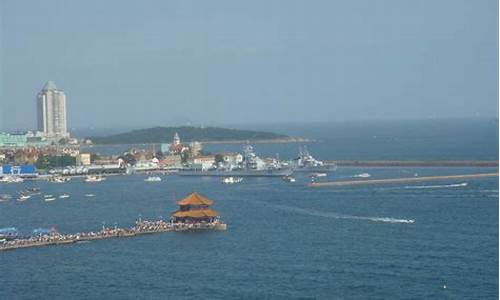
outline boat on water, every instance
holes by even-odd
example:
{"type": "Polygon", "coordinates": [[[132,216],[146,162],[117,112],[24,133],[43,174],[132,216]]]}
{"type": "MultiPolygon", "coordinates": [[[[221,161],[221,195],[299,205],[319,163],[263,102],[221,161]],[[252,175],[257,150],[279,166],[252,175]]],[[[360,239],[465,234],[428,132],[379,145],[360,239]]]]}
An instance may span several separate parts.
{"type": "Polygon", "coordinates": [[[335,164],[327,164],[322,161],[315,159],[309,152],[305,146],[299,149],[299,153],[298,157],[294,159],[291,163],[293,167],[294,172],[331,172],[336,171],[337,167],[335,164]]]}
{"type": "Polygon", "coordinates": [[[51,194],[47,194],[43,196],[45,197],[43,198],[51,198],[54,196],[51,194]]]}
{"type": "Polygon", "coordinates": [[[282,177],[282,180],[286,182],[290,182],[291,183],[296,182],[296,179],[294,177],[290,176],[286,176],[282,177]]]}
{"type": "Polygon", "coordinates": [[[143,180],[146,182],[160,182],[162,181],[161,177],[157,176],[150,176],[145,179],[143,180]]]}
{"type": "Polygon", "coordinates": [[[48,180],[49,182],[58,183],[63,183],[68,182],[72,179],[70,177],[56,176],[52,177],[51,176],[48,180]]]}
{"type": "Polygon", "coordinates": [[[17,199],[17,201],[22,202],[27,200],[32,197],[30,196],[32,195],[25,195],[21,194],[17,199]]]}
{"type": "Polygon", "coordinates": [[[228,176],[230,177],[225,177],[220,181],[224,184],[234,184],[239,183],[243,181],[243,179],[242,177],[238,177],[228,176]]]}
{"type": "Polygon", "coordinates": [[[328,175],[325,173],[313,173],[309,176],[312,178],[325,177],[328,175]]]}
{"type": "Polygon", "coordinates": [[[361,174],[357,174],[352,177],[356,178],[367,178],[371,177],[371,174],[367,173],[359,173],[361,174]]]}
{"type": "Polygon", "coordinates": [[[50,197],[52,198],[45,198],[44,201],[47,202],[53,201],[57,199],[54,197],[50,197]]]}
{"type": "Polygon", "coordinates": [[[234,164],[230,163],[222,165],[213,166],[209,168],[205,169],[201,167],[189,166],[179,170],[176,174],[182,176],[207,176],[230,177],[279,177],[288,176],[293,173],[293,169],[280,163],[279,161],[275,160],[269,162],[262,159],[255,154],[252,146],[247,144],[243,149],[243,157],[242,161],[234,164]]]}
{"type": "Polygon", "coordinates": [[[59,198],[64,199],[64,198],[68,198],[71,196],[68,194],[63,194],[59,196],[59,198]]]}
{"type": "Polygon", "coordinates": [[[24,182],[24,179],[18,176],[8,175],[6,176],[2,176],[4,177],[0,178],[0,182],[5,183],[20,183],[24,182]]]}
{"type": "Polygon", "coordinates": [[[90,194],[85,194],[85,197],[95,197],[95,194],[94,194],[88,193],[90,194]]]}
{"type": "Polygon", "coordinates": [[[98,175],[89,175],[83,180],[88,183],[99,182],[106,180],[106,178],[102,176],[98,175]]]}
{"type": "Polygon", "coordinates": [[[7,194],[0,194],[0,202],[4,202],[9,201],[12,197],[11,195],[7,194]]]}

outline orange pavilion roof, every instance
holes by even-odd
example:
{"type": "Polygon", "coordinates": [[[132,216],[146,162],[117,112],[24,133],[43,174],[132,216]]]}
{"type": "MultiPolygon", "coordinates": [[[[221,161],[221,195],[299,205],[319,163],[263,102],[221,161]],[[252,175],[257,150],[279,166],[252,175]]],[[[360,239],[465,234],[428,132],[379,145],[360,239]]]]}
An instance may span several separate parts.
{"type": "Polygon", "coordinates": [[[213,203],[213,201],[195,192],[196,193],[192,193],[188,196],[181,200],[176,203],[181,206],[186,205],[212,205],[213,203]]]}
{"type": "Polygon", "coordinates": [[[195,210],[181,211],[177,211],[172,215],[175,217],[187,217],[196,218],[211,217],[215,217],[217,216],[217,212],[213,210],[209,209],[205,209],[201,210],[195,210]]]}

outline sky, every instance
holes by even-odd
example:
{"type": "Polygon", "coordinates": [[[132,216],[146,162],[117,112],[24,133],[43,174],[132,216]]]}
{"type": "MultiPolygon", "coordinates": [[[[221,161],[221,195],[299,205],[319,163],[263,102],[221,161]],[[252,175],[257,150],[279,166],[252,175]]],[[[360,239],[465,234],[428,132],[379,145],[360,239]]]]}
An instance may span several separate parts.
{"type": "Polygon", "coordinates": [[[474,117],[498,117],[498,0],[440,0],[325,0],[307,1],[281,0],[225,1],[154,0],[136,1],[114,0],[43,0],[0,0],[1,17],[0,38],[0,129],[28,129],[36,126],[36,95],[49,79],[67,94],[68,128],[105,128],[195,124],[210,125],[246,123],[326,122],[342,121],[474,117]]]}

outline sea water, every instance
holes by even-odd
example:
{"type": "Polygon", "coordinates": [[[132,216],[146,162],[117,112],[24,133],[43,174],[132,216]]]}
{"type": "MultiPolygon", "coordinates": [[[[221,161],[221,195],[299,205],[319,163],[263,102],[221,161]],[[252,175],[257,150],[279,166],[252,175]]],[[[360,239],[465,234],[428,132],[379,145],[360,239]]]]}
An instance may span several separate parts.
{"type": "MultiPolygon", "coordinates": [[[[103,227],[129,227],[138,217],[167,219],[177,208],[175,201],[193,191],[199,192],[215,201],[214,208],[228,225],[228,230],[220,232],[172,232],[131,238],[96,241],[87,243],[14,250],[0,253],[1,279],[0,299],[184,299],[204,297],[212,299],[417,299],[498,299],[498,178],[489,178],[390,185],[326,188],[308,188],[309,177],[297,175],[297,183],[287,183],[278,178],[246,178],[241,184],[223,185],[218,178],[165,176],[163,182],[149,183],[143,181],[146,176],[128,176],[111,176],[101,183],[86,183],[81,179],[73,179],[70,183],[60,184],[40,181],[1,185],[2,193],[14,194],[27,187],[39,187],[42,193],[24,202],[11,201],[0,203],[0,227],[14,226],[26,234],[36,228],[48,228],[54,225],[61,232],[96,231],[103,227]],[[45,194],[57,195],[68,193],[70,198],[47,202],[42,199],[45,194]],[[85,197],[92,192],[96,197],[85,197]]],[[[373,179],[394,177],[476,173],[498,171],[490,168],[341,168],[324,180],[352,179],[356,174],[369,173],[373,179]]]]}

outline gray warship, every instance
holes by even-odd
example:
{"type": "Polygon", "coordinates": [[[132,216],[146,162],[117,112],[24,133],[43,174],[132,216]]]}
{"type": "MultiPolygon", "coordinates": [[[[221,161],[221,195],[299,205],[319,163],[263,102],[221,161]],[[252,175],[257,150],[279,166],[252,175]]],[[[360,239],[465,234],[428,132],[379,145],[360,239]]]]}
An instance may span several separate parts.
{"type": "Polygon", "coordinates": [[[212,168],[205,169],[188,166],[178,171],[176,175],[185,176],[218,176],[222,177],[226,176],[249,177],[279,177],[290,176],[293,172],[292,168],[282,164],[280,161],[274,159],[270,161],[266,161],[257,156],[254,151],[252,146],[247,144],[243,149],[243,160],[235,164],[229,164],[216,166],[212,168]]]}

